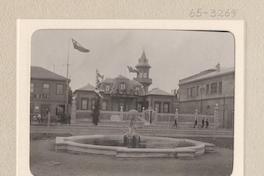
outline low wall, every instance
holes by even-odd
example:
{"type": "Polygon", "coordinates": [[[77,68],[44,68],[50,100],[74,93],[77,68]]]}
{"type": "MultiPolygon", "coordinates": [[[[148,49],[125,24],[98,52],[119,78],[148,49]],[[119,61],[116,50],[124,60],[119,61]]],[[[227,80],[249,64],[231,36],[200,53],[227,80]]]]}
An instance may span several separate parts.
{"type": "MultiPolygon", "coordinates": [[[[130,121],[132,117],[132,114],[128,112],[112,111],[100,111],[100,114],[99,119],[103,121],[108,121],[113,120],[113,117],[119,117],[119,120],[122,121],[130,121]]],[[[88,110],[84,111],[85,110],[77,110],[76,113],[76,118],[77,120],[80,119],[92,120],[92,111],[88,110]]],[[[143,114],[138,112],[138,113],[134,115],[136,115],[142,118],[143,114]]]]}
{"type": "MultiPolygon", "coordinates": [[[[100,111],[100,115],[99,119],[102,121],[112,121],[110,120],[130,121],[132,117],[131,115],[132,114],[128,112],[112,111],[100,111]],[[116,118],[116,119],[114,118],[115,116],[116,118]]],[[[155,113],[155,112],[151,115],[152,121],[159,122],[167,122],[174,121],[175,115],[176,114],[168,113],[155,113]]],[[[84,120],[91,121],[92,119],[92,111],[87,110],[85,111],[81,110],[77,110],[76,113],[76,119],[79,120],[84,120]]],[[[194,114],[179,114],[178,117],[178,122],[193,122],[194,120],[194,114]]],[[[210,124],[214,123],[214,116],[212,115],[203,115],[199,114],[198,117],[198,123],[202,121],[202,119],[208,119],[208,120],[210,124]]],[[[134,114],[141,118],[143,118],[147,121],[150,121],[150,115],[147,113],[141,112],[134,113],[134,114]]]]}

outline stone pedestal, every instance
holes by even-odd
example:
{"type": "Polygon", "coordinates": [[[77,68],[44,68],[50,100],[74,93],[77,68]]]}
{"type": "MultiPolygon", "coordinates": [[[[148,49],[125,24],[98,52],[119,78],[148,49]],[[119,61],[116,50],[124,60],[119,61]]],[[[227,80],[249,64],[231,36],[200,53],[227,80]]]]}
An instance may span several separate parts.
{"type": "Polygon", "coordinates": [[[74,96],[72,102],[71,116],[71,124],[77,123],[76,122],[76,100],[74,96]]]}

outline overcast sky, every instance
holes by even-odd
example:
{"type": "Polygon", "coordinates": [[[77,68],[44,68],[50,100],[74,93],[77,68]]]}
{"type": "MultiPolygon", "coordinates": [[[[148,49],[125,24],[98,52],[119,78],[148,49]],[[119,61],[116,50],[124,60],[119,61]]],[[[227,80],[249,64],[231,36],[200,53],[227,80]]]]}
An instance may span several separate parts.
{"type": "Polygon", "coordinates": [[[165,30],[41,30],[34,33],[32,37],[32,56],[31,65],[36,66],[40,66],[61,75],[66,76],[66,62],[69,49],[71,88],[74,90],[90,83],[95,86],[95,70],[98,69],[100,73],[108,77],[114,78],[120,74],[131,79],[136,75],[127,71],[127,65],[134,66],[137,64],[139,58],[144,50],[151,66],[150,73],[153,82],[150,88],[158,87],[168,92],[178,87],[178,80],[209,68],[213,68],[219,62],[222,67],[234,67],[234,38],[230,33],[224,32],[187,31],[165,30]],[[73,38],[83,46],[91,51],[88,53],[82,53],[72,47],[71,38],[73,38]]]}

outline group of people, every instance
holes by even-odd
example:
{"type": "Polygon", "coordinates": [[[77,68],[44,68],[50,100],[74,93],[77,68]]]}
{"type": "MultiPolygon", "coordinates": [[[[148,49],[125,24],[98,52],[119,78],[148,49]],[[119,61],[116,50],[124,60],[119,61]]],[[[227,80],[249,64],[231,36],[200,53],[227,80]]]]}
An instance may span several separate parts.
{"type": "MultiPolygon", "coordinates": [[[[208,118],[204,119],[203,117],[201,124],[201,128],[208,128],[209,126],[209,122],[208,118]]],[[[198,121],[196,118],[194,124],[193,128],[194,128],[198,127],[198,121]]]]}
{"type": "MultiPolygon", "coordinates": [[[[209,122],[208,118],[203,118],[201,124],[200,128],[201,127],[202,128],[208,128],[209,126],[209,122]]],[[[178,119],[179,115],[178,113],[178,109],[176,109],[174,118],[174,122],[172,126],[177,128],[178,124],[178,119]]],[[[198,124],[198,111],[196,108],[194,116],[194,124],[193,128],[199,127],[198,124]]]]}
{"type": "MultiPolygon", "coordinates": [[[[208,118],[205,119],[204,117],[202,120],[201,128],[208,128],[209,124],[209,122],[208,118]]],[[[195,119],[193,128],[199,127],[198,126],[198,111],[196,108],[194,117],[195,119]]]]}
{"type": "Polygon", "coordinates": [[[45,124],[49,125],[50,123],[54,123],[58,124],[56,123],[70,124],[71,116],[68,114],[64,113],[52,116],[49,110],[45,110],[47,111],[32,113],[31,116],[30,120],[32,124],[32,121],[36,121],[40,124],[45,124]]]}

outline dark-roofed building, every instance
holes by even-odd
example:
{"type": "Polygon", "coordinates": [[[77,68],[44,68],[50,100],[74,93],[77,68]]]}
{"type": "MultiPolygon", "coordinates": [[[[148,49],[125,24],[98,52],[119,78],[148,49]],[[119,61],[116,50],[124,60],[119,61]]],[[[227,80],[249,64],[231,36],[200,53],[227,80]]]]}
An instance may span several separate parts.
{"type": "Polygon", "coordinates": [[[180,113],[193,113],[197,108],[200,114],[213,114],[216,104],[219,108],[219,114],[220,126],[228,128],[233,127],[234,117],[234,87],[235,75],[234,68],[220,68],[220,64],[217,64],[216,68],[206,70],[183,79],[179,80],[179,93],[180,113]]]}
{"type": "Polygon", "coordinates": [[[155,110],[160,113],[171,113],[175,112],[177,101],[176,96],[165,91],[157,88],[155,88],[149,91],[148,89],[152,82],[152,79],[149,78],[149,69],[151,68],[146,57],[145,52],[143,52],[136,66],[136,76],[133,80],[120,75],[114,78],[106,78],[100,82],[95,90],[95,87],[89,84],[85,86],[74,91],[74,95],[76,99],[77,110],[81,111],[84,110],[92,110],[96,99],[96,90],[102,95],[101,102],[101,110],[108,111],[122,111],[120,110],[127,111],[134,109],[140,112],[144,109],[151,109],[155,110]]]}
{"type": "Polygon", "coordinates": [[[65,108],[67,100],[66,95],[67,84],[69,81],[64,77],[48,70],[44,68],[35,66],[31,66],[31,71],[30,94],[30,111],[31,117],[35,114],[39,113],[44,120],[47,116],[47,112],[50,112],[51,118],[60,118],[61,115],[65,113],[65,108]]]}

